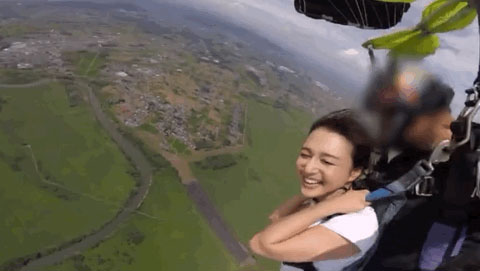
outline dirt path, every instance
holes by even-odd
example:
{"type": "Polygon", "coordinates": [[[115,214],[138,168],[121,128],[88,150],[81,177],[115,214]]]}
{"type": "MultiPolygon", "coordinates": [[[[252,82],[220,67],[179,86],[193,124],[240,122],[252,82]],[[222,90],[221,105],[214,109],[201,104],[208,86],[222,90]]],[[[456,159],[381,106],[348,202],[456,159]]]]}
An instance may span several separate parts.
{"type": "Polygon", "coordinates": [[[161,154],[168,160],[177,171],[182,182],[185,185],[190,183],[196,181],[194,176],[190,168],[189,163],[187,160],[175,154],[169,152],[163,151],[161,154]]]}
{"type": "MultiPolygon", "coordinates": [[[[195,177],[190,167],[190,162],[200,161],[210,156],[214,156],[224,154],[230,154],[239,152],[243,150],[245,145],[245,136],[246,128],[244,129],[244,133],[241,145],[226,147],[221,149],[206,151],[194,151],[187,157],[165,151],[161,151],[162,156],[166,158],[178,172],[182,182],[187,189],[188,194],[195,204],[197,208],[204,217],[209,225],[241,266],[253,265],[256,261],[250,254],[247,248],[239,242],[232,232],[233,232],[225,222],[206,192],[195,177]]],[[[245,127],[246,127],[246,116],[247,112],[245,112],[245,127]]]]}
{"type": "Polygon", "coordinates": [[[195,178],[190,168],[189,162],[203,159],[205,157],[213,155],[217,155],[227,153],[231,153],[233,150],[238,151],[242,149],[242,146],[238,146],[230,149],[225,149],[199,153],[192,158],[188,159],[183,158],[168,152],[162,152],[162,154],[177,170],[181,179],[182,183],[186,188],[189,196],[195,204],[197,209],[203,216],[209,225],[228,250],[234,257],[239,264],[243,266],[255,264],[255,260],[250,254],[247,248],[239,242],[228,225],[225,222],[206,192],[201,185],[195,178]]]}
{"type": "Polygon", "coordinates": [[[198,151],[194,152],[186,158],[184,159],[190,162],[199,161],[204,159],[210,156],[215,156],[225,154],[230,154],[237,153],[243,150],[245,146],[241,145],[236,146],[226,147],[217,150],[203,151],[198,151]]]}
{"type": "Polygon", "coordinates": [[[183,157],[179,155],[165,151],[161,152],[162,156],[166,158],[178,172],[180,177],[183,184],[189,184],[196,181],[195,177],[191,170],[189,163],[191,162],[200,161],[210,156],[214,156],[224,154],[228,154],[240,152],[243,148],[243,146],[236,146],[232,147],[229,147],[218,150],[206,151],[202,151],[193,153],[187,157],[183,157]]]}
{"type": "Polygon", "coordinates": [[[222,218],[209,198],[207,194],[198,181],[195,180],[185,185],[189,196],[194,202],[197,208],[205,218],[207,222],[226,247],[235,258],[238,263],[243,266],[255,264],[255,259],[251,256],[246,248],[238,241],[222,218]]]}

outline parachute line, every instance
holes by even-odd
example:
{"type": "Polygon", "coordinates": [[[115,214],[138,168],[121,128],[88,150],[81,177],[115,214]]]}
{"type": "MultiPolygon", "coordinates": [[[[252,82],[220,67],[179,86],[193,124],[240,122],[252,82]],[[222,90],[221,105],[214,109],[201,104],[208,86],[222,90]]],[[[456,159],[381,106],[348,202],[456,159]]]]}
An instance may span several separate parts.
{"type": "Polygon", "coordinates": [[[345,15],[341,10],[337,8],[331,0],[328,0],[329,2],[335,9],[341,16],[342,14],[342,17],[346,20],[344,21],[348,21],[347,15],[346,17],[345,15]]]}
{"type": "Polygon", "coordinates": [[[397,13],[396,8],[396,6],[394,6],[394,24],[397,22],[396,17],[397,13]]]}
{"type": "Polygon", "coordinates": [[[384,25],[383,27],[383,21],[381,20],[379,15],[376,9],[375,5],[374,5],[371,3],[374,13],[375,12],[377,20],[378,20],[380,25],[383,29],[384,25]]]}
{"type": "Polygon", "coordinates": [[[368,20],[368,14],[366,10],[366,7],[365,0],[362,0],[363,5],[363,9],[365,17],[366,25],[369,25],[368,20]]]}
{"type": "Polygon", "coordinates": [[[365,27],[366,25],[366,23],[362,15],[362,12],[359,5],[358,0],[355,0],[356,6],[357,6],[357,10],[358,10],[362,25],[362,27],[365,27]]]}
{"type": "Polygon", "coordinates": [[[384,3],[385,4],[385,8],[387,17],[388,27],[389,28],[391,27],[390,20],[390,18],[387,5],[388,4],[384,3]]]}
{"type": "Polygon", "coordinates": [[[306,9],[307,3],[306,5],[306,0],[302,0],[303,4],[303,8],[302,12],[305,13],[306,13],[306,9]]]}
{"type": "Polygon", "coordinates": [[[359,25],[360,25],[358,18],[356,17],[354,12],[351,7],[348,1],[345,1],[345,2],[354,18],[358,26],[359,25]]]}
{"type": "MultiPolygon", "coordinates": [[[[479,65],[478,69],[477,76],[474,82],[474,85],[479,84],[480,84],[480,14],[477,14],[478,26],[479,24],[479,31],[478,29],[479,33],[479,65]]],[[[479,9],[477,9],[477,13],[479,12],[479,9]]]]}

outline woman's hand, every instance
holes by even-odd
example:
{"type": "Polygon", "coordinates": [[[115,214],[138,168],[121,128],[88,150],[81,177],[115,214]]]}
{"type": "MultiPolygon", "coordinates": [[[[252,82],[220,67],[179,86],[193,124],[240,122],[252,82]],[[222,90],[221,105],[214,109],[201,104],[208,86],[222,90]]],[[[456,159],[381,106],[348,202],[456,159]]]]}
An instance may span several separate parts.
{"type": "Polygon", "coordinates": [[[277,221],[281,218],[294,212],[298,210],[298,209],[308,198],[304,196],[301,194],[294,196],[285,202],[273,211],[269,216],[269,218],[272,223],[277,221]]]}
{"type": "Polygon", "coordinates": [[[276,209],[269,215],[268,219],[269,217],[269,219],[272,223],[277,221],[282,217],[280,211],[277,209],[276,209]]]}
{"type": "Polygon", "coordinates": [[[359,211],[363,209],[371,204],[370,202],[366,201],[366,195],[370,192],[366,190],[349,190],[341,194],[325,200],[323,204],[328,204],[329,208],[333,208],[336,213],[350,213],[359,211]]]}

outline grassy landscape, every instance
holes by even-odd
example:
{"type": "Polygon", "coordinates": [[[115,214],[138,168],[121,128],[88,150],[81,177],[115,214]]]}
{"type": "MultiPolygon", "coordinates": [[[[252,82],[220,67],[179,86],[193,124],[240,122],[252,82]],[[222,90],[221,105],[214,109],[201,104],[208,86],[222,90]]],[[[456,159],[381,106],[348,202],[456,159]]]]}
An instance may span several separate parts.
{"type": "MultiPolygon", "coordinates": [[[[98,246],[60,264],[42,269],[46,271],[101,270],[217,270],[277,270],[279,263],[259,258],[256,266],[242,268],[236,265],[234,261],[197,211],[188,197],[174,169],[170,167],[162,167],[156,174],[149,194],[140,210],[152,217],[135,215],[129,222],[121,226],[114,236],[98,246]]],[[[267,216],[276,205],[298,190],[294,167],[297,152],[312,118],[302,112],[291,109],[287,111],[273,108],[272,105],[249,100],[249,112],[247,124],[249,145],[241,154],[225,154],[218,157],[211,157],[192,165],[195,175],[207,190],[226,220],[245,245],[249,238],[267,222],[267,216]]]]}
{"type": "Polygon", "coordinates": [[[13,26],[1,25],[0,26],[0,36],[9,37],[16,37],[24,35],[39,30],[39,28],[28,24],[17,24],[13,26]]]}
{"type": "Polygon", "coordinates": [[[34,82],[44,78],[45,74],[40,71],[36,70],[28,70],[6,69],[0,69],[0,84],[26,84],[34,82]]]}
{"type": "Polygon", "coordinates": [[[62,84],[53,83],[32,88],[18,89],[0,89],[0,96],[3,100],[0,115],[0,173],[2,177],[0,184],[0,204],[9,208],[0,208],[0,233],[2,237],[0,244],[0,266],[8,260],[53,247],[96,229],[112,218],[126,199],[135,185],[135,180],[130,174],[134,172],[133,168],[109,137],[101,128],[85,105],[70,107],[62,84]]]}
{"type": "MultiPolygon", "coordinates": [[[[299,191],[299,187],[295,170],[295,159],[312,119],[309,115],[294,109],[284,110],[277,109],[267,104],[249,100],[247,127],[249,144],[243,152],[235,155],[229,158],[223,157],[221,161],[230,161],[230,163],[223,163],[229,167],[221,166],[215,167],[214,163],[217,159],[208,158],[204,161],[190,164],[194,174],[207,191],[223,216],[242,242],[246,244],[251,236],[268,223],[268,215],[277,205],[299,191]],[[204,166],[211,163],[211,167],[204,166]],[[232,158],[236,161],[231,162],[232,158]]],[[[257,257],[259,270],[278,270],[278,263],[257,257]]]]}
{"type": "MultiPolygon", "coordinates": [[[[152,185],[140,209],[101,243],[59,264],[45,267],[43,271],[151,271],[191,270],[208,271],[261,271],[278,270],[278,263],[257,257],[258,265],[240,267],[199,212],[181,182],[179,175],[188,180],[198,179],[239,241],[246,245],[250,237],[267,223],[267,216],[278,204],[299,190],[294,164],[298,151],[312,120],[311,116],[295,108],[300,104],[305,108],[313,108],[310,103],[303,104],[294,102],[309,85],[307,81],[300,83],[278,71],[275,64],[266,64],[263,58],[257,58],[222,39],[202,40],[191,32],[170,30],[155,36],[146,33],[134,20],[118,23],[114,17],[115,7],[108,22],[94,9],[83,11],[72,8],[71,12],[48,16],[56,20],[45,29],[45,35],[53,29],[68,41],[70,36],[88,41],[82,49],[72,46],[59,53],[66,73],[54,75],[63,82],[21,89],[0,89],[0,205],[9,207],[0,209],[0,271],[7,270],[3,264],[21,256],[40,257],[37,253],[91,233],[113,218],[130,194],[135,191],[135,180],[139,175],[94,117],[85,103],[84,87],[88,84],[100,100],[105,113],[120,126],[121,133],[143,152],[155,169],[152,185]],[[178,125],[165,105],[156,109],[137,127],[126,126],[124,121],[130,113],[145,110],[141,95],[161,97],[161,101],[185,110],[185,116],[179,114],[192,141],[186,144],[178,138],[166,135],[157,125],[163,121],[178,125]],[[163,151],[165,147],[170,148],[171,154],[183,162],[175,164],[163,151]],[[94,45],[105,38],[112,39],[111,44],[100,49],[94,45]],[[229,123],[235,123],[240,127],[235,135],[230,135],[229,123]],[[230,143],[230,138],[246,130],[246,136],[230,143]],[[125,79],[115,75],[115,71],[127,72],[125,79]],[[236,104],[241,106],[240,113],[236,114],[236,104]],[[70,24],[60,23],[67,18],[70,24]],[[189,147],[193,142],[197,149],[189,147]]],[[[47,75],[49,63],[38,70],[0,69],[0,84],[25,84],[53,77],[47,75]]],[[[42,30],[20,24],[13,28],[0,27],[0,35],[11,37],[42,30]]],[[[47,39],[58,45],[64,44],[53,35],[47,39]]]]}
{"type": "Polygon", "coordinates": [[[179,270],[201,270],[209,271],[214,270],[229,271],[238,270],[231,257],[192,204],[179,180],[175,170],[170,167],[158,171],[154,178],[153,184],[147,197],[140,210],[148,214],[154,218],[136,215],[118,229],[115,235],[98,246],[87,251],[76,257],[67,260],[63,263],[43,269],[47,271],[102,270],[122,271],[137,270],[147,271],[152,270],[162,271],[179,270]]]}

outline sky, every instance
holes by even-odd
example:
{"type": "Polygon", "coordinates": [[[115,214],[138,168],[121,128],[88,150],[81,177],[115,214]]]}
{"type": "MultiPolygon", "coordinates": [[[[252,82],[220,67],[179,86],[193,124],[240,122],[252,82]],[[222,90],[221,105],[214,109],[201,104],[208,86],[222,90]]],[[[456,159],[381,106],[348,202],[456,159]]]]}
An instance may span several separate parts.
{"type": "MultiPolygon", "coordinates": [[[[432,0],[417,0],[396,27],[388,30],[364,30],[349,26],[338,25],[322,20],[311,19],[299,13],[294,8],[292,0],[156,0],[160,2],[174,2],[219,15],[228,21],[253,31],[274,43],[286,49],[316,61],[321,65],[327,66],[333,72],[343,74],[358,85],[361,90],[368,80],[370,72],[370,63],[367,52],[361,45],[366,40],[401,29],[405,29],[415,26],[420,19],[422,10],[432,0]]],[[[452,105],[454,113],[458,113],[462,106],[465,99],[464,90],[470,87],[477,73],[478,65],[479,44],[478,25],[476,21],[464,29],[439,35],[441,44],[434,55],[427,57],[423,64],[429,70],[455,89],[456,94],[452,105]]],[[[380,61],[385,60],[386,51],[378,50],[375,54],[380,61]]]]}

